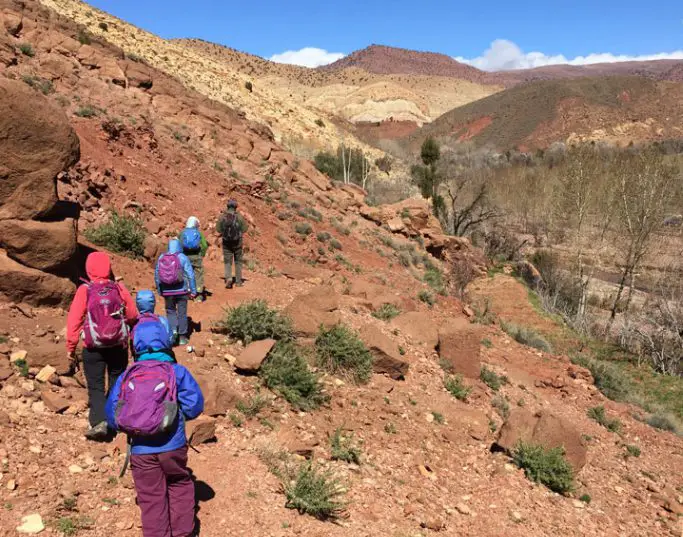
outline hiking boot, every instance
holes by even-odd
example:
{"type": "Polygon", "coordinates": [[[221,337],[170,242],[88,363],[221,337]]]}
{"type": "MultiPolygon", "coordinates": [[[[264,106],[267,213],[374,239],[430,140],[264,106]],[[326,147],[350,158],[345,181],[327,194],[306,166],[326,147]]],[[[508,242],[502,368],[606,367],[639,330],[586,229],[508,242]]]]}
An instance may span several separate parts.
{"type": "Polygon", "coordinates": [[[241,282],[237,282],[235,285],[238,287],[243,287],[244,283],[243,285],[243,282],[239,281],[241,282]]]}
{"type": "Polygon", "coordinates": [[[108,426],[106,421],[102,421],[85,432],[84,435],[88,440],[102,440],[106,438],[108,434],[108,426]]]}
{"type": "Polygon", "coordinates": [[[226,289],[232,289],[233,287],[233,282],[231,281],[226,284],[226,289]]]}
{"type": "Polygon", "coordinates": [[[189,343],[189,339],[185,336],[180,336],[178,342],[179,345],[181,346],[188,345],[189,343]]]}

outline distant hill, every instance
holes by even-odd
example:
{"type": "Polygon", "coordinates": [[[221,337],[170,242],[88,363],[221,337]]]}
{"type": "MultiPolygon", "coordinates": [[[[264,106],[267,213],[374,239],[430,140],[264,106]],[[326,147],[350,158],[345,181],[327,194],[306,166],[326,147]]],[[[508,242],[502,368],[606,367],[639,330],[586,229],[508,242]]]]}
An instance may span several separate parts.
{"type": "Polygon", "coordinates": [[[632,76],[628,77],[594,77],[536,81],[514,87],[448,112],[429,124],[414,132],[403,140],[414,151],[429,136],[457,141],[470,141],[479,146],[489,146],[501,150],[516,148],[529,149],[547,146],[556,141],[589,140],[602,140],[624,144],[640,141],[683,137],[683,84],[657,81],[646,78],[632,76]]]}

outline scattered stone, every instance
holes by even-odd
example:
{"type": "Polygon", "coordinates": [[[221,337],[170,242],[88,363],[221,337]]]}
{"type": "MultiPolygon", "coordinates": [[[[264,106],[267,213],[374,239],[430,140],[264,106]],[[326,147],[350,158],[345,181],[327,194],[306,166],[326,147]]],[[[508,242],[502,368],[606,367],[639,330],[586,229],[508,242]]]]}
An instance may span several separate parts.
{"type": "Polygon", "coordinates": [[[273,339],[267,339],[253,342],[247,346],[237,359],[235,363],[236,369],[240,372],[251,374],[257,373],[259,369],[273,347],[277,342],[273,339]]]}
{"type": "Polygon", "coordinates": [[[188,441],[191,446],[195,446],[216,439],[216,419],[208,417],[201,416],[195,420],[189,421],[186,425],[186,432],[188,437],[188,441]]]}
{"type": "Polygon", "coordinates": [[[360,336],[370,351],[373,356],[373,369],[375,373],[382,374],[386,374],[394,380],[404,379],[409,369],[409,364],[402,357],[398,351],[398,345],[373,325],[367,324],[360,330],[360,336]]]}
{"type": "Polygon", "coordinates": [[[580,500],[576,499],[575,498],[572,502],[573,506],[578,509],[584,509],[586,506],[586,504],[580,500]]]}
{"type": "Polygon", "coordinates": [[[83,468],[78,465],[74,464],[73,464],[69,466],[68,469],[71,474],[78,474],[83,472],[83,468]]]}
{"type": "Polygon", "coordinates": [[[19,533],[30,534],[37,534],[43,531],[45,528],[40,514],[35,513],[22,517],[21,521],[21,525],[16,528],[19,533]]]}
{"type": "Polygon", "coordinates": [[[421,527],[437,532],[445,530],[446,526],[444,521],[437,517],[438,518],[429,519],[425,522],[421,522],[421,527]]]}
{"type": "Polygon", "coordinates": [[[57,413],[61,413],[68,409],[71,404],[67,399],[56,393],[52,392],[48,390],[43,390],[41,393],[42,400],[47,408],[53,412],[57,413]]]}
{"type": "Polygon", "coordinates": [[[25,350],[19,350],[12,352],[10,355],[10,363],[16,363],[17,361],[24,360],[26,359],[28,352],[25,350]]]}
{"type": "Polygon", "coordinates": [[[471,515],[472,513],[471,509],[466,505],[463,503],[458,503],[455,507],[458,512],[464,515],[471,515]]]}
{"type": "Polygon", "coordinates": [[[9,491],[13,491],[17,489],[17,483],[15,479],[12,479],[8,480],[6,487],[9,491]]]}
{"type": "Polygon", "coordinates": [[[420,474],[429,479],[434,481],[438,478],[437,477],[433,470],[430,468],[424,465],[421,464],[417,466],[420,473],[420,474]]]}
{"type": "Polygon", "coordinates": [[[473,379],[479,379],[481,368],[480,356],[481,344],[481,331],[478,326],[470,323],[467,319],[459,318],[451,321],[439,329],[438,340],[438,347],[439,357],[450,364],[454,372],[473,379]]]}
{"type": "Polygon", "coordinates": [[[44,383],[49,381],[52,376],[56,373],[56,369],[50,365],[45,365],[36,376],[35,379],[40,382],[44,383]]]}

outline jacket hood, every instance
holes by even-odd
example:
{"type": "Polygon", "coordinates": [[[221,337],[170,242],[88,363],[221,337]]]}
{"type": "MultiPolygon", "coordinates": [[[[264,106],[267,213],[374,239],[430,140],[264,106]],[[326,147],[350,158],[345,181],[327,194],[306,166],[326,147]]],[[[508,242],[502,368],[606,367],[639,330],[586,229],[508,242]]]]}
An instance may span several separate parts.
{"type": "Polygon", "coordinates": [[[177,239],[173,239],[169,241],[168,252],[171,253],[182,253],[182,246],[179,240],[177,239]]]}
{"type": "Polygon", "coordinates": [[[103,252],[94,252],[89,254],[86,260],[86,272],[90,280],[107,279],[111,278],[111,261],[108,255],[103,252]]]}
{"type": "Polygon", "coordinates": [[[155,305],[155,297],[154,293],[150,290],[139,290],[136,296],[136,305],[138,310],[140,314],[147,313],[154,313],[155,305]]]}
{"type": "Polygon", "coordinates": [[[191,216],[187,219],[186,224],[186,228],[199,228],[200,224],[200,222],[198,218],[194,216],[191,216]]]}

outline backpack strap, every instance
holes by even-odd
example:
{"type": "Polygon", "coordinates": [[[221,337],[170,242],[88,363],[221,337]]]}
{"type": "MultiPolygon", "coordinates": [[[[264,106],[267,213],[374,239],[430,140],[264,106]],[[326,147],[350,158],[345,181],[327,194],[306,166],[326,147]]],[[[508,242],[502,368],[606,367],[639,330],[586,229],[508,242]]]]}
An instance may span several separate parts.
{"type": "Polygon", "coordinates": [[[132,440],[130,436],[128,436],[127,439],[126,455],[121,470],[119,474],[119,478],[123,478],[127,469],[129,465],[131,456],[132,448],[132,440]]]}

